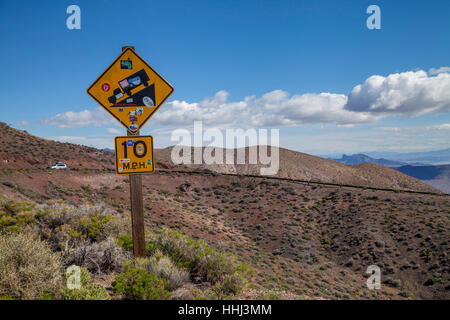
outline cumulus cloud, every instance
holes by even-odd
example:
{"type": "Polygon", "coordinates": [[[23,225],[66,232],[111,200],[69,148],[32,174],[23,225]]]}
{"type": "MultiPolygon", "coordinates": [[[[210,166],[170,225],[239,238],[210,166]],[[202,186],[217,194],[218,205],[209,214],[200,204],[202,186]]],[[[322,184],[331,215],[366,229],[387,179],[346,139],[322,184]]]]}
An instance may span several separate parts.
{"type": "MultiPolygon", "coordinates": [[[[174,126],[181,126],[192,125],[195,120],[202,120],[206,126],[225,127],[235,126],[244,127],[277,127],[294,126],[304,124],[331,124],[341,128],[350,128],[356,124],[372,122],[391,115],[416,116],[431,113],[441,113],[450,111],[450,78],[449,67],[442,67],[438,69],[431,69],[428,73],[422,70],[391,74],[386,77],[377,75],[369,77],[365,82],[354,87],[349,95],[325,92],[321,93],[291,94],[282,90],[275,90],[258,97],[254,96],[248,96],[239,101],[229,101],[229,93],[225,91],[218,91],[213,97],[197,102],[191,102],[176,100],[165,103],[149,122],[153,125],[174,126]]],[[[59,114],[50,119],[41,121],[43,124],[52,125],[62,128],[68,128],[90,126],[117,125],[117,121],[101,108],[77,112],[71,111],[59,114]]]]}
{"type": "Polygon", "coordinates": [[[278,126],[289,126],[310,123],[327,123],[343,125],[373,121],[375,117],[363,112],[355,112],[343,109],[348,99],[345,95],[329,93],[292,95],[282,90],[274,90],[258,98],[254,96],[249,96],[238,102],[228,102],[229,94],[225,91],[218,91],[214,97],[195,103],[176,100],[168,103],[152,118],[152,123],[163,125],[190,125],[196,120],[201,120],[207,125],[228,125],[273,127],[278,126]]]}
{"type": "Polygon", "coordinates": [[[362,84],[355,86],[348,97],[348,102],[345,108],[350,111],[359,112],[367,112],[373,115],[385,116],[392,115],[396,115],[417,116],[430,113],[442,113],[450,111],[450,73],[440,73],[435,76],[430,76],[424,71],[421,70],[416,72],[408,72],[392,74],[386,77],[375,75],[370,77],[362,84]]]}
{"type": "Polygon", "coordinates": [[[100,107],[90,110],[85,110],[78,112],[69,111],[62,113],[56,115],[50,119],[45,120],[41,121],[41,124],[48,125],[52,125],[61,128],[73,128],[93,126],[96,127],[107,125],[115,124],[116,120],[110,116],[107,112],[100,107]]]}
{"type": "Polygon", "coordinates": [[[432,68],[427,72],[431,75],[436,75],[440,73],[450,72],[450,67],[441,67],[437,69],[433,68],[432,68]]]}

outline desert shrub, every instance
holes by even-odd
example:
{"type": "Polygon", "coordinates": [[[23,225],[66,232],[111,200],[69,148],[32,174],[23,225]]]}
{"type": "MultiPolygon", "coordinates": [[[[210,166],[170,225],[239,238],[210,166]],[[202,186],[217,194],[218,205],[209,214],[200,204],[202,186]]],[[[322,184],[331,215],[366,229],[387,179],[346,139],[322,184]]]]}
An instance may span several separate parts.
{"type": "Polygon", "coordinates": [[[170,290],[174,290],[180,287],[185,283],[189,282],[189,273],[185,269],[175,265],[169,257],[163,254],[158,250],[154,255],[149,258],[139,259],[135,262],[138,266],[144,269],[149,273],[154,274],[158,277],[167,281],[170,290]]]}
{"type": "Polygon", "coordinates": [[[243,289],[244,283],[242,278],[237,275],[231,274],[226,274],[228,275],[224,275],[222,279],[215,284],[215,290],[218,295],[219,296],[224,295],[226,296],[231,294],[234,295],[238,293],[243,289]]]}
{"type": "Polygon", "coordinates": [[[124,219],[121,215],[104,205],[86,205],[76,206],[70,205],[60,200],[53,200],[43,204],[37,205],[27,202],[19,202],[0,197],[0,230],[15,231],[25,230],[34,232],[49,243],[54,251],[61,251],[66,265],[74,264],[86,267],[91,272],[96,274],[113,272],[121,270],[123,261],[129,258],[129,254],[117,245],[113,239],[129,234],[131,229],[129,219],[124,219]]]}
{"type": "Polygon", "coordinates": [[[117,245],[113,238],[109,238],[104,241],[97,243],[91,243],[87,240],[80,242],[75,248],[64,251],[63,258],[66,266],[74,264],[85,268],[94,274],[107,274],[113,272],[118,272],[122,270],[123,262],[130,258],[130,254],[117,245]]]}
{"type": "MultiPolygon", "coordinates": [[[[92,281],[92,280],[91,276],[89,272],[86,268],[77,266],[80,268],[80,284],[81,286],[85,286],[89,285],[92,281]]],[[[74,273],[68,273],[66,269],[65,277],[64,278],[65,284],[67,283],[69,276],[73,274],[74,273]]]]}
{"type": "Polygon", "coordinates": [[[0,200],[0,232],[17,232],[23,229],[23,227],[32,223],[35,221],[35,216],[32,211],[35,205],[30,202],[21,202],[1,197],[0,200]]]}
{"type": "Polygon", "coordinates": [[[118,238],[117,237],[117,242],[119,246],[123,248],[123,249],[127,251],[131,251],[133,247],[133,241],[132,237],[128,235],[125,235],[118,238]]]}
{"type": "MultiPolygon", "coordinates": [[[[101,286],[96,284],[92,284],[91,276],[89,272],[86,268],[80,267],[80,283],[81,287],[78,289],[73,289],[65,288],[62,295],[64,300],[109,300],[110,298],[105,288],[101,286]]],[[[65,280],[67,281],[69,275],[66,274],[65,280]]]]}
{"type": "Polygon", "coordinates": [[[247,265],[239,263],[235,256],[209,248],[203,240],[196,241],[174,230],[163,229],[149,236],[150,240],[147,245],[147,255],[152,256],[158,251],[170,257],[175,264],[189,270],[191,278],[209,282],[215,284],[229,293],[236,293],[240,290],[236,290],[237,286],[231,285],[231,283],[240,283],[239,288],[243,288],[249,278],[253,276],[253,271],[247,265]]]}
{"type": "Polygon", "coordinates": [[[125,266],[125,271],[117,276],[116,277],[112,284],[113,292],[116,296],[120,296],[127,299],[138,300],[162,300],[169,299],[171,295],[167,289],[168,285],[166,281],[157,277],[156,275],[148,273],[147,271],[140,267],[136,266],[131,263],[127,263],[125,266]]]}
{"type": "Polygon", "coordinates": [[[116,238],[130,233],[131,228],[128,219],[125,219],[104,205],[84,205],[77,207],[67,204],[61,201],[50,201],[49,203],[36,207],[38,220],[37,230],[40,235],[49,240],[55,250],[66,250],[71,247],[75,247],[84,240],[91,242],[99,242],[105,240],[110,237],[116,238]]]}
{"type": "Polygon", "coordinates": [[[83,286],[79,289],[65,289],[63,293],[63,299],[66,300],[109,300],[110,298],[105,288],[99,285],[92,284],[87,286],[83,286]]]}
{"type": "Polygon", "coordinates": [[[38,299],[43,296],[59,297],[62,281],[62,265],[59,258],[46,243],[35,236],[27,233],[28,234],[18,234],[0,235],[0,296],[8,296],[17,299],[38,299]]]}
{"type": "Polygon", "coordinates": [[[171,296],[172,300],[193,300],[196,298],[194,294],[196,290],[196,288],[191,284],[192,285],[183,286],[177,289],[171,293],[171,296]]]}
{"type": "MultiPolygon", "coordinates": [[[[109,215],[103,216],[95,214],[87,218],[80,219],[78,227],[80,232],[88,237],[94,241],[99,241],[103,240],[110,235],[110,232],[106,232],[107,227],[110,222],[117,220],[117,218],[109,215]]],[[[114,230],[111,232],[114,233],[114,230]]]]}
{"type": "Polygon", "coordinates": [[[23,201],[17,201],[13,200],[2,197],[0,199],[0,207],[4,209],[8,210],[13,213],[15,213],[23,211],[32,211],[35,206],[35,204],[31,202],[23,201]]]}

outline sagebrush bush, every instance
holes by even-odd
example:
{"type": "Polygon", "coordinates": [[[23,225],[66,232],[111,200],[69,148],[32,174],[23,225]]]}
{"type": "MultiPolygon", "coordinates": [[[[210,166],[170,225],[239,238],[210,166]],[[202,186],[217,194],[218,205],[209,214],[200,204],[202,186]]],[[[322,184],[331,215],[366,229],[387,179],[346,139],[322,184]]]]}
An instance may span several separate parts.
{"type": "Polygon", "coordinates": [[[125,265],[125,271],[117,276],[116,277],[112,284],[113,292],[116,296],[120,296],[126,299],[139,300],[163,300],[168,299],[172,296],[168,290],[168,285],[166,281],[157,277],[156,275],[148,273],[147,271],[140,267],[134,265],[130,262],[125,265]]]}
{"type": "Polygon", "coordinates": [[[245,284],[245,280],[238,274],[228,274],[224,276],[223,277],[223,278],[215,284],[216,293],[220,296],[223,295],[227,296],[228,295],[235,295],[240,292],[243,288],[245,284]]]}
{"type": "Polygon", "coordinates": [[[214,250],[208,247],[204,241],[196,241],[176,231],[167,229],[161,229],[160,231],[149,235],[149,240],[147,246],[147,255],[152,256],[158,251],[170,257],[175,264],[189,270],[192,279],[198,279],[209,282],[219,288],[223,288],[225,294],[235,294],[240,291],[253,275],[253,271],[247,265],[239,263],[234,256],[221,251],[214,250]]]}
{"type": "Polygon", "coordinates": [[[91,284],[87,286],[83,286],[79,289],[65,289],[63,293],[63,299],[66,300],[109,300],[110,298],[105,288],[99,285],[95,284],[91,284]]]}
{"type": "Polygon", "coordinates": [[[117,240],[118,245],[127,251],[131,251],[133,248],[133,240],[131,236],[127,235],[125,235],[118,237],[117,240]]]}
{"type": "MultiPolygon", "coordinates": [[[[114,280],[114,293],[128,299],[168,299],[173,290],[177,299],[184,297],[200,297],[226,299],[242,290],[252,275],[252,271],[244,264],[239,263],[235,256],[226,253],[222,250],[214,250],[208,247],[205,241],[196,241],[174,230],[164,229],[148,235],[147,250],[147,258],[138,260],[133,264],[129,263],[124,267],[124,263],[131,258],[133,246],[130,219],[102,204],[74,206],[68,204],[61,200],[53,200],[37,205],[30,202],[20,202],[0,197],[0,231],[32,233],[41,238],[37,243],[47,243],[47,252],[41,256],[50,267],[44,277],[38,278],[36,290],[26,282],[35,274],[18,275],[14,276],[0,273],[0,284],[6,289],[0,292],[0,297],[16,299],[49,299],[53,298],[76,299],[105,299],[109,297],[105,289],[91,283],[89,272],[95,275],[123,272],[114,280]],[[70,290],[60,287],[64,281],[62,267],[67,267],[74,264],[85,268],[81,274],[87,276],[88,280],[84,281],[81,289],[70,290]],[[48,255],[58,258],[59,272],[54,272],[48,255]],[[199,283],[203,283],[208,289],[197,294],[190,289],[199,283]],[[8,287],[3,283],[14,283],[8,287]],[[60,279],[55,283],[54,278],[60,279]],[[53,254],[51,250],[59,254],[53,254]]],[[[30,255],[33,267],[25,267],[25,273],[36,268],[33,255],[30,255]]],[[[4,270],[10,268],[14,271],[14,266],[8,265],[4,270]]],[[[0,257],[6,260],[7,254],[0,257]]],[[[29,250],[25,245],[23,250],[29,250]]]]}
{"type": "Polygon", "coordinates": [[[16,299],[38,299],[44,296],[59,297],[63,279],[62,275],[63,269],[60,259],[51,249],[48,244],[31,234],[19,234],[0,235],[0,296],[7,296],[16,299]]]}
{"type": "Polygon", "coordinates": [[[106,206],[101,204],[97,205],[83,205],[76,207],[65,203],[61,201],[49,201],[47,204],[36,206],[36,215],[39,223],[37,229],[38,233],[50,241],[56,250],[65,250],[71,247],[75,247],[84,240],[92,242],[99,242],[111,237],[116,238],[131,233],[131,228],[129,219],[125,219],[119,214],[113,211],[106,206]]]}
{"type": "MultiPolygon", "coordinates": [[[[66,287],[63,291],[62,296],[64,300],[109,300],[110,298],[105,288],[101,286],[96,284],[92,284],[91,276],[89,272],[86,268],[80,267],[80,283],[81,287],[78,289],[70,289],[66,287]]],[[[67,280],[70,275],[66,274],[65,280],[67,284],[67,280]]]]}
{"type": "Polygon", "coordinates": [[[183,268],[176,265],[172,262],[171,258],[163,254],[158,250],[154,255],[148,258],[136,260],[136,265],[144,269],[149,273],[154,274],[158,277],[167,281],[170,290],[174,290],[180,287],[189,281],[189,272],[183,268]]]}
{"type": "MultiPolygon", "coordinates": [[[[85,286],[89,285],[92,281],[91,275],[87,269],[83,267],[78,266],[76,266],[80,268],[80,284],[81,286],[85,286]]],[[[68,270],[70,269],[66,269],[66,273],[64,275],[64,283],[67,287],[67,282],[69,278],[71,275],[75,275],[75,271],[72,271],[71,274],[68,270]]],[[[72,265],[75,266],[77,265],[72,265]]]]}
{"type": "Polygon", "coordinates": [[[92,242],[97,242],[105,240],[110,237],[116,238],[131,233],[131,227],[129,219],[123,218],[121,214],[112,210],[103,204],[74,206],[68,204],[61,200],[51,200],[44,204],[37,205],[31,202],[22,202],[0,197],[0,232],[17,232],[29,228],[40,235],[49,242],[54,250],[63,250],[77,246],[79,242],[86,239],[92,242]]]}
{"type": "Polygon", "coordinates": [[[196,298],[193,293],[192,291],[196,292],[195,291],[195,288],[191,287],[192,285],[193,284],[185,286],[179,288],[172,292],[172,300],[193,300],[196,298]]]}
{"type": "Polygon", "coordinates": [[[7,199],[2,196],[0,199],[0,232],[17,232],[22,230],[26,226],[30,224],[35,222],[35,217],[33,211],[35,204],[30,202],[24,202],[7,199]]]}
{"type": "Polygon", "coordinates": [[[107,274],[113,272],[121,272],[123,264],[125,260],[130,259],[130,254],[117,245],[116,241],[112,238],[109,238],[104,241],[97,243],[91,243],[87,240],[82,241],[74,248],[63,251],[63,257],[65,265],[75,265],[84,267],[94,274],[107,274]]]}

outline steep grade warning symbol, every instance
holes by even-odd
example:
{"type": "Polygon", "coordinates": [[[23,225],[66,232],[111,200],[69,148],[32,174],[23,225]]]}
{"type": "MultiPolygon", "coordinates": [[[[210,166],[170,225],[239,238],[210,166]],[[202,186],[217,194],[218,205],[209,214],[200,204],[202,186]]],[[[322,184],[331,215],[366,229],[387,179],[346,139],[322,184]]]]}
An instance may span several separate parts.
{"type": "Polygon", "coordinates": [[[87,93],[134,135],[158,109],[164,103],[174,90],[172,86],[137,54],[131,47],[128,47],[117,57],[111,65],[107,68],[87,90],[87,93]]]}

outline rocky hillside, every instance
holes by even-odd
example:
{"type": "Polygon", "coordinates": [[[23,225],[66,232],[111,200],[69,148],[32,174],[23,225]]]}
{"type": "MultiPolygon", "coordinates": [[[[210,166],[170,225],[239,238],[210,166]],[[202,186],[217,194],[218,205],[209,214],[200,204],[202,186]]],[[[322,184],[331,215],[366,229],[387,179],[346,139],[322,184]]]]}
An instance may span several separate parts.
{"type": "MultiPolygon", "coordinates": [[[[439,193],[439,191],[423,182],[392,169],[380,165],[369,163],[353,166],[299,152],[292,151],[284,148],[279,148],[279,172],[274,176],[279,177],[341,184],[393,189],[409,190],[439,193]]],[[[206,169],[220,173],[246,174],[259,175],[261,168],[268,167],[267,165],[253,164],[248,164],[249,152],[258,151],[257,147],[244,148],[245,154],[246,164],[195,164],[184,166],[193,169],[206,169]]],[[[173,147],[162,149],[156,151],[156,157],[160,165],[167,168],[174,168],[176,167],[171,160],[171,155],[173,147]]],[[[223,163],[226,163],[226,150],[222,150],[223,158],[223,163]]],[[[191,155],[193,164],[195,150],[192,148],[191,155]]],[[[237,163],[236,158],[239,150],[234,155],[235,159],[234,163],[237,163]]]]}
{"type": "Polygon", "coordinates": [[[114,154],[86,146],[64,143],[37,137],[30,134],[26,131],[15,129],[0,121],[0,169],[44,169],[58,161],[63,161],[72,169],[98,169],[113,168],[114,164],[114,154]]]}
{"type": "MultiPolygon", "coordinates": [[[[369,163],[353,166],[284,149],[279,149],[281,164],[277,176],[301,179],[309,182],[277,180],[266,176],[243,176],[242,174],[260,174],[261,165],[175,165],[171,160],[172,148],[156,150],[157,168],[161,169],[154,174],[143,176],[144,212],[147,232],[152,232],[167,227],[181,232],[195,239],[204,239],[211,247],[232,253],[256,271],[250,285],[235,298],[292,299],[300,298],[337,299],[448,299],[450,287],[448,276],[449,265],[448,248],[450,201],[447,195],[406,193],[399,190],[436,191],[421,182],[392,169],[369,163]],[[382,270],[382,290],[370,290],[366,288],[367,266],[377,264],[382,270]],[[397,189],[397,191],[376,190],[358,187],[317,184],[313,181],[397,189]],[[219,172],[240,174],[224,175],[219,172]]],[[[41,139],[2,124],[0,141],[2,158],[0,174],[0,195],[8,199],[44,204],[57,200],[71,205],[74,212],[88,204],[96,206],[101,203],[129,222],[130,201],[128,176],[117,176],[109,170],[113,168],[113,153],[76,145],[41,139]],[[66,161],[70,170],[56,171],[42,169],[56,160],[66,161]]],[[[14,230],[16,221],[20,225],[29,223],[28,212],[20,212],[13,203],[0,213],[0,225],[14,230]]],[[[201,298],[206,291],[192,274],[183,290],[189,298],[201,298]]],[[[113,274],[100,277],[94,273],[95,281],[111,292],[113,274]]],[[[41,216],[37,214],[35,218],[40,223],[41,216]]]]}
{"type": "MultiPolygon", "coordinates": [[[[416,179],[392,169],[379,165],[368,163],[352,166],[302,153],[279,148],[279,171],[275,176],[313,181],[380,188],[434,192],[439,193],[440,191],[416,179]]],[[[114,169],[114,153],[85,146],[58,142],[34,136],[25,131],[15,129],[8,126],[0,121],[0,169],[43,169],[57,161],[64,161],[71,170],[94,169],[114,169]]],[[[165,169],[190,170],[195,169],[206,170],[222,173],[260,175],[261,169],[269,166],[258,164],[249,164],[249,152],[258,151],[257,147],[238,149],[234,154],[234,163],[238,163],[237,156],[240,151],[245,151],[245,164],[208,164],[176,165],[172,162],[171,157],[173,147],[155,150],[156,169],[165,169]]],[[[226,163],[226,150],[222,150],[223,156],[223,163],[226,163]]],[[[193,147],[191,154],[193,164],[195,151],[193,147]]]]}
{"type": "MultiPolygon", "coordinates": [[[[448,243],[450,203],[449,196],[406,193],[320,185],[241,176],[226,176],[210,172],[202,173],[161,171],[151,175],[143,176],[144,211],[147,233],[165,227],[182,232],[195,239],[204,239],[211,247],[232,253],[256,271],[250,285],[238,298],[261,298],[374,299],[449,299],[449,278],[448,243]],[[377,264],[382,270],[382,290],[369,290],[366,286],[367,266],[377,264]]],[[[73,204],[75,208],[82,208],[87,204],[95,205],[102,203],[118,213],[128,215],[130,208],[128,177],[105,172],[69,171],[17,172],[0,174],[0,195],[19,200],[45,203],[54,199],[73,204]]],[[[107,288],[111,287],[110,278],[98,278],[99,282],[107,288]]],[[[6,216],[0,220],[8,227],[12,220],[6,216]]],[[[192,277],[193,286],[198,287],[196,280],[192,277]]],[[[14,211],[6,211],[5,215],[12,215],[14,211]]],[[[195,298],[198,294],[190,289],[195,298]]],[[[18,222],[22,216],[17,214],[18,222]]]]}

